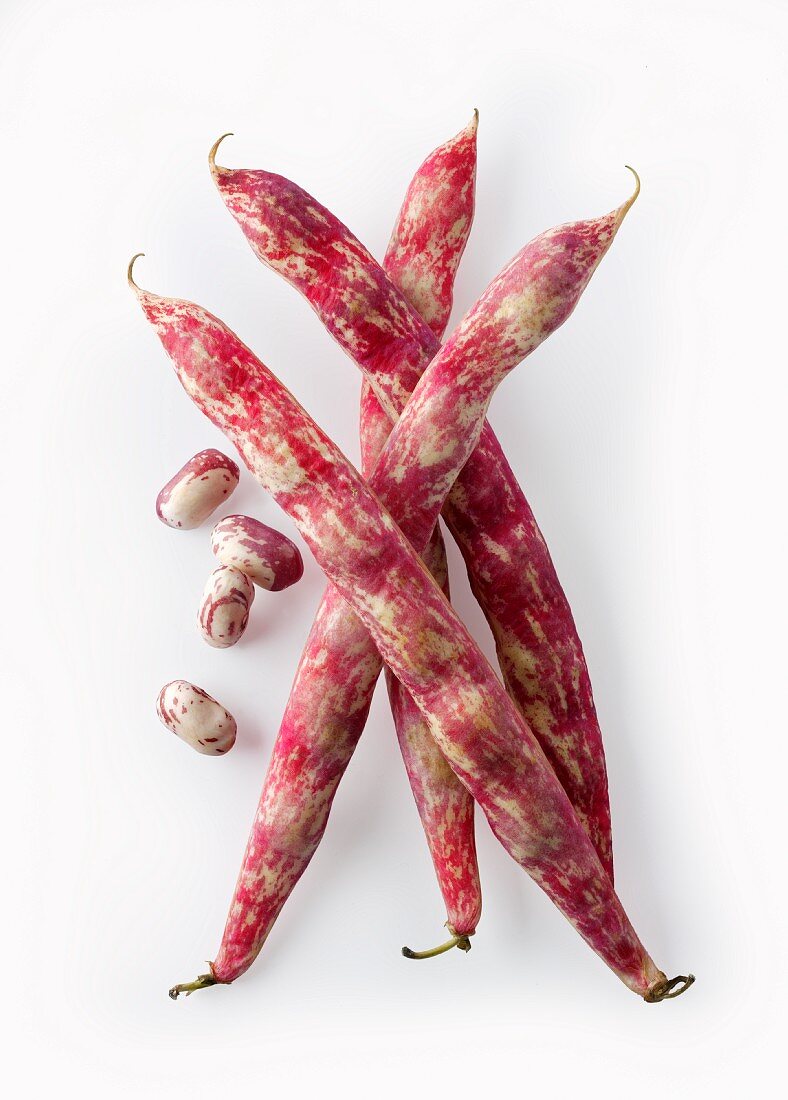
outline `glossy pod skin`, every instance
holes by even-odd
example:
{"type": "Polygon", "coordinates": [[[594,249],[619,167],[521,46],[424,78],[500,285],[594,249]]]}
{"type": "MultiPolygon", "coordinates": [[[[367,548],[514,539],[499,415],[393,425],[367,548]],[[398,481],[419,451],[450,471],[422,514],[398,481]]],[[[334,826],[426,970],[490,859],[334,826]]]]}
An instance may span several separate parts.
{"type": "Polygon", "coordinates": [[[198,528],[232,493],[239,482],[239,467],[234,461],[216,449],[206,449],[193,456],[159,492],[156,502],[156,512],[159,519],[168,526],[176,529],[187,530],[198,528]]]}
{"type": "Polygon", "coordinates": [[[222,565],[212,572],[206,583],[198,615],[198,624],[203,639],[214,648],[229,648],[239,641],[247,626],[251,606],[255,596],[254,585],[244,573],[235,568],[222,565]]]}
{"type": "MultiPolygon", "coordinates": [[[[573,804],[612,880],[613,862],[610,813],[605,755],[586,662],[571,610],[531,508],[491,428],[485,424],[478,445],[445,503],[444,518],[462,553],[472,589],[492,630],[505,683],[520,711],[531,726],[573,804]]],[[[327,329],[363,371],[392,423],[400,416],[425,367],[439,351],[438,338],[350,230],[312,196],[286,178],[266,171],[229,169],[215,164],[216,143],[208,158],[216,187],[258,257],[304,295],[327,329]]],[[[487,316],[487,346],[507,347],[506,303],[500,302],[501,309],[487,316]]],[[[582,251],[583,239],[578,236],[573,246],[582,251]]]]}
{"type": "Polygon", "coordinates": [[[212,756],[225,755],[234,745],[237,731],[236,722],[226,709],[204,690],[184,680],[175,680],[164,686],[159,693],[156,708],[158,717],[168,730],[174,733],[199,753],[212,756]]]}
{"type": "MultiPolygon", "coordinates": [[[[449,321],[455,276],[473,221],[475,190],[477,113],[468,126],[429,155],[414,175],[396,221],[384,261],[385,270],[440,339],[449,321]]],[[[473,799],[451,768],[438,747],[421,712],[389,668],[385,668],[386,682],[398,741],[447,911],[447,926],[455,941],[453,945],[467,951],[481,915],[482,897],[476,853],[473,799]]],[[[365,378],[361,388],[360,423],[362,470],[367,479],[388,439],[392,425],[365,378]]],[[[444,541],[437,525],[423,559],[444,594],[449,598],[449,578],[444,541]]],[[[452,945],[418,954],[403,947],[406,958],[431,956],[452,945]]]]}
{"type": "MultiPolygon", "coordinates": [[[[402,518],[414,547],[422,549],[429,538],[446,492],[477,440],[491,391],[513,349],[482,363],[486,378],[476,377],[465,357],[476,343],[469,335],[485,314],[485,295],[423,376],[376,465],[370,487],[273,375],[219,320],[191,302],[158,297],[135,287],[141,306],[174,363],[185,390],[198,406],[235,444],[252,473],[295,522],[321,567],[370,633],[374,644],[418,705],[447,760],[485,812],[496,836],[624,983],[650,1001],[666,996],[667,982],[643,948],[579,819],[536,740],[477,647],[394,520],[402,518]],[[411,490],[418,486],[421,472],[422,499],[413,501],[411,490]]],[[[502,274],[503,284],[519,284],[517,259],[530,267],[538,285],[528,295],[532,309],[508,317],[509,342],[524,354],[536,344],[536,318],[542,337],[565,319],[608,247],[630,203],[603,218],[559,228],[531,243],[502,274]]],[[[218,958],[210,974],[178,992],[228,979],[218,958]]],[[[262,881],[243,880],[238,885],[257,894],[262,881]]],[[[246,914],[254,919],[255,901],[248,899],[246,914]]]]}
{"type": "Polygon", "coordinates": [[[297,546],[282,533],[251,517],[240,515],[232,515],[224,518],[215,525],[211,533],[211,546],[214,554],[222,564],[241,570],[256,585],[270,591],[281,591],[296,583],[303,576],[303,560],[297,546]]]}

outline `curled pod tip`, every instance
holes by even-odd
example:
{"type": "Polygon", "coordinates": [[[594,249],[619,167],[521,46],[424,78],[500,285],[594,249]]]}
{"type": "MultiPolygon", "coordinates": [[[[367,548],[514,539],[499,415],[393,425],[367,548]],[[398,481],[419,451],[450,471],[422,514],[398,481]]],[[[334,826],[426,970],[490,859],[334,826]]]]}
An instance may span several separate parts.
{"type": "Polygon", "coordinates": [[[632,173],[635,182],[635,186],[629,197],[621,204],[613,210],[601,220],[607,222],[612,232],[612,236],[616,235],[622,224],[625,217],[639,196],[641,188],[641,183],[640,178],[637,172],[633,167],[626,165],[625,167],[632,173]]]}
{"type": "Polygon", "coordinates": [[[209,167],[212,174],[226,170],[220,166],[217,166],[215,158],[220,145],[226,137],[234,136],[233,132],[228,132],[223,134],[215,141],[210,150],[208,156],[209,167]]]}
{"type": "Polygon", "coordinates": [[[136,260],[141,257],[145,256],[145,253],[140,252],[133,255],[128,264],[127,271],[127,280],[129,287],[138,293],[142,290],[135,281],[133,277],[133,268],[136,260]]]}
{"type": "Polygon", "coordinates": [[[625,211],[631,207],[639,196],[641,188],[641,181],[638,173],[631,165],[624,165],[632,174],[635,180],[635,189],[630,197],[624,205],[625,211]]]}
{"type": "Polygon", "coordinates": [[[617,216],[616,221],[618,227],[639,196],[641,188],[641,183],[639,175],[633,167],[626,165],[625,167],[634,175],[635,185],[633,192],[625,202],[620,206],[616,212],[617,216]]]}

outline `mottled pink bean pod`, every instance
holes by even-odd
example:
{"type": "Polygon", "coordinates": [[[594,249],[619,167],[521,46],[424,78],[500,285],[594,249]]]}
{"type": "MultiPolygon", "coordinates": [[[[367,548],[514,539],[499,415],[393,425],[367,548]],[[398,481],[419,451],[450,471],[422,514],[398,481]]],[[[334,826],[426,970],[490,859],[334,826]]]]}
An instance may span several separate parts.
{"type": "MultiPolygon", "coordinates": [[[[369,631],[380,653],[413,697],[449,763],[481,805],[501,843],[550,896],[584,938],[630,988],[652,1001],[666,996],[666,980],[643,948],[579,819],[536,740],[481,653],[386,508],[405,517],[415,547],[424,548],[451,480],[450,454],[460,469],[477,438],[488,401],[482,398],[483,380],[463,369],[465,353],[477,343],[463,338],[485,313],[477,308],[424,374],[376,466],[370,487],[271,372],[216,318],[192,303],[159,297],[136,288],[141,305],[174,363],[183,386],[202,411],[234,442],[252,473],[293,519],[324,571],[369,631]],[[412,504],[408,474],[418,459],[426,501],[412,504]],[[453,432],[448,419],[456,411],[453,432]]],[[[572,311],[566,287],[579,295],[612,240],[629,203],[604,218],[565,227],[539,238],[539,247],[524,253],[540,282],[538,291],[528,294],[534,317],[557,325],[572,311]],[[543,296],[556,277],[564,288],[561,297],[543,296]],[[558,251],[562,236],[570,247],[569,258],[558,251]]],[[[534,336],[533,322],[520,315],[509,315],[511,342],[530,350],[534,336]]],[[[503,354],[485,366],[495,378],[506,358],[503,354]]],[[[198,982],[225,981],[217,960],[211,976],[198,982]]],[[[501,277],[517,282],[515,263],[501,277]]]]}
{"type": "Polygon", "coordinates": [[[272,591],[281,591],[296,583],[303,576],[303,561],[297,546],[282,533],[251,517],[240,515],[230,515],[217,522],[211,533],[211,546],[214,554],[222,564],[239,569],[259,587],[272,591]]]}
{"type": "MultiPolygon", "coordinates": [[[[505,374],[569,315],[627,210],[627,204],[605,218],[548,232],[526,246],[489,287],[419,383],[376,468],[374,483],[397,487],[395,518],[419,551],[427,544],[445,496],[477,439],[492,390],[505,374]],[[429,430],[411,431],[407,425],[428,415],[429,430]],[[501,312],[508,319],[503,332],[489,320],[501,312]],[[560,247],[562,236],[569,243],[569,264],[560,247]],[[578,233],[586,242],[586,249],[577,249],[578,233]],[[534,285],[525,277],[534,272],[534,285]]],[[[325,828],[334,793],[364,725],[380,663],[373,642],[353,625],[335,591],[328,589],[305,648],[273,754],[214,971],[217,979],[230,982],[252,964],[288,895],[308,863],[325,828]],[[298,781],[294,777],[291,760],[297,761],[298,781]]],[[[456,934],[471,930],[463,923],[477,916],[480,893],[475,864],[466,853],[451,864],[459,874],[451,895],[456,934]]],[[[290,469],[289,441],[271,443],[282,448],[282,471],[290,469]]],[[[439,806],[429,828],[438,826],[439,806]]],[[[426,796],[416,799],[427,810],[426,796]]],[[[262,420],[271,410],[260,410],[262,420]]]]}
{"type": "Polygon", "coordinates": [[[162,489],[157,496],[156,511],[158,518],[168,526],[177,529],[188,530],[198,528],[232,493],[239,482],[239,469],[236,463],[216,449],[207,449],[198,453],[186,463],[162,489]]]}
{"type": "Polygon", "coordinates": [[[234,746],[237,730],[236,721],[223,706],[202,689],[184,680],[176,680],[164,685],[159,694],[156,707],[158,717],[165,726],[198,752],[205,755],[224,755],[234,746]]]}
{"type": "MultiPolygon", "coordinates": [[[[481,915],[482,897],[476,852],[473,798],[452,770],[436,743],[423,716],[407,691],[387,667],[386,683],[398,741],[411,788],[423,827],[447,913],[447,926],[453,937],[467,937],[475,933],[481,915]]],[[[362,419],[362,470],[368,479],[390,435],[391,425],[371,392],[372,407],[362,419]]],[[[448,568],[443,541],[437,526],[422,559],[446,597],[450,595],[448,568]]],[[[464,950],[468,949],[468,939],[457,944],[464,950]]],[[[402,949],[411,958],[413,951],[402,949]]]]}
{"type": "Polygon", "coordinates": [[[408,188],[388,245],[383,266],[389,278],[440,340],[445,331],[451,311],[455,276],[468,239],[474,214],[478,112],[474,111],[474,118],[459,134],[433,151],[420,166],[408,188]]]}
{"type": "MultiPolygon", "coordinates": [[[[397,218],[383,267],[439,338],[444,332],[451,310],[455,275],[472,225],[475,194],[477,112],[469,125],[429,155],[414,175],[397,218]]],[[[399,745],[447,911],[447,926],[456,938],[473,933],[481,916],[482,898],[476,854],[473,799],[452,770],[437,745],[422,714],[403,686],[387,667],[386,682],[399,745]]],[[[365,378],[362,388],[360,423],[362,470],[368,478],[388,439],[392,425],[365,378]]],[[[449,597],[448,569],[442,536],[437,526],[423,559],[445,595],[449,597]]],[[[457,945],[467,950],[468,940],[459,939],[457,945]]]]}
{"type": "MultiPolygon", "coordinates": [[[[491,428],[487,425],[447,501],[443,515],[465,559],[471,586],[490,625],[507,689],[532,727],[585,826],[612,879],[613,871],[612,841],[605,755],[586,662],[569,604],[530,506],[491,428]]],[[[438,351],[439,341],[362,244],[338,218],[295,184],[276,174],[254,170],[231,170],[215,165],[216,142],[209,159],[215,183],[258,257],[302,293],[336,340],[364,371],[392,423],[401,413],[424,368],[438,351]]],[[[489,301],[487,340],[505,348],[507,303],[489,301]]]]}
{"type": "MultiPolygon", "coordinates": [[[[446,494],[473,448],[493,389],[511,368],[566,319],[611,242],[632,200],[604,218],[565,226],[541,235],[519,252],[471,310],[420,381],[377,466],[374,484],[396,489],[396,520],[419,551],[427,544],[446,494]],[[426,417],[429,429],[411,430],[426,417]]],[[[331,756],[330,782],[325,778],[322,757],[302,734],[315,724],[307,717],[316,711],[332,713],[334,728],[340,727],[350,713],[362,716],[354,728],[359,736],[380,663],[371,641],[341,622],[342,612],[330,590],[310,636],[288,706],[280,735],[283,747],[297,733],[300,752],[293,754],[325,794],[316,800],[311,787],[298,786],[299,831],[287,846],[288,860],[282,865],[281,820],[294,812],[292,788],[281,781],[278,769],[278,739],[228,921],[221,950],[213,965],[218,980],[232,981],[253,962],[291,889],[307,864],[324,829],[336,785],[350,757],[331,756]],[[318,624],[342,638],[345,653],[333,654],[321,636],[318,624]],[[358,672],[353,678],[346,663],[350,653],[358,672]]],[[[178,364],[181,342],[188,343],[190,362],[200,349],[195,337],[174,336],[181,322],[188,331],[195,305],[170,301],[165,309],[145,308],[163,340],[178,364]]],[[[283,439],[270,445],[282,448],[283,475],[291,467],[290,444],[283,439]]],[[[270,416],[270,409],[259,409],[261,421],[270,416]]],[[[241,364],[235,351],[229,351],[239,369],[241,364]]],[[[155,302],[155,296],[142,295],[143,302],[155,302]]],[[[356,742],[339,739],[342,749],[356,742]]],[[[319,463],[312,477],[320,481],[319,463]]]]}
{"type": "Polygon", "coordinates": [[[206,583],[198,614],[198,625],[203,639],[214,648],[227,648],[237,644],[247,626],[251,606],[255,596],[254,586],[248,577],[238,569],[223,565],[212,572],[206,583]]]}

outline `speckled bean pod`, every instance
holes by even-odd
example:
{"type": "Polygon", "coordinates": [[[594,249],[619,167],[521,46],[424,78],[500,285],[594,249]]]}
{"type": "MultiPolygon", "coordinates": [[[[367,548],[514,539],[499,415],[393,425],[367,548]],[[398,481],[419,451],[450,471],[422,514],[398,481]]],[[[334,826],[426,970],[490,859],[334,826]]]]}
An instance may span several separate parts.
{"type": "Polygon", "coordinates": [[[259,587],[272,591],[282,591],[295,583],[303,576],[303,561],[297,546],[282,533],[251,517],[240,515],[232,515],[224,518],[216,524],[211,533],[211,546],[214,554],[222,564],[239,569],[259,587]]]}
{"type": "Polygon", "coordinates": [[[207,755],[225,755],[235,743],[237,729],[235,720],[224,707],[202,689],[184,680],[176,680],[167,684],[161,689],[157,701],[157,715],[165,726],[198,752],[207,755]]]}
{"type": "Polygon", "coordinates": [[[157,496],[156,511],[158,518],[169,527],[185,530],[197,528],[232,494],[239,481],[239,468],[234,461],[216,449],[207,449],[198,453],[186,463],[162,489],[157,496]]]}
{"type": "MultiPolygon", "coordinates": [[[[412,791],[423,827],[447,913],[447,926],[454,937],[467,937],[475,932],[481,915],[482,897],[476,853],[473,798],[451,769],[430,732],[428,724],[407,691],[387,667],[386,684],[399,745],[412,791]]],[[[362,468],[367,479],[390,435],[391,424],[370,390],[362,407],[362,468]]],[[[422,557],[424,562],[445,596],[449,598],[449,579],[445,548],[437,526],[422,557]]]]}
{"type": "MultiPolygon", "coordinates": [[[[429,408],[429,431],[410,433],[401,421],[394,430],[399,443],[388,442],[376,474],[382,485],[389,477],[397,492],[396,520],[420,550],[431,535],[440,505],[466,459],[496,382],[568,315],[609,244],[627,205],[597,223],[579,223],[587,228],[587,250],[577,252],[575,225],[542,235],[525,248],[491,285],[431,366],[429,380],[419,384],[404,419],[417,420],[429,408]],[[502,313],[510,322],[504,334],[489,321],[502,313]],[[538,276],[533,287],[525,276],[530,269],[538,276]],[[569,244],[568,256],[561,249],[562,235],[569,244]]],[[[345,611],[335,591],[328,589],[305,648],[272,759],[214,971],[224,981],[231,981],[251,965],[290,891],[307,864],[323,832],[337,784],[362,731],[380,662],[371,642],[342,621],[345,611]],[[299,781],[294,783],[290,765],[280,772],[280,755],[285,752],[299,763],[299,781]],[[334,731],[326,767],[325,750],[311,730],[334,731]],[[295,816],[300,824],[296,831],[287,825],[295,816]],[[341,638],[342,651],[330,643],[341,638]]],[[[454,887],[453,914],[457,934],[469,932],[480,898],[475,866],[465,857],[453,864],[462,874],[454,887]]]]}
{"type": "MultiPolygon", "coordinates": [[[[471,586],[490,625],[507,688],[534,731],[578,813],[612,879],[613,863],[609,802],[604,750],[585,658],[569,604],[558,579],[545,542],[523,492],[491,428],[486,424],[479,441],[448,499],[443,514],[465,560],[471,586]]],[[[209,159],[216,187],[259,258],[304,295],[332,335],[364,371],[391,421],[398,419],[425,366],[438,353],[439,340],[350,230],[307,192],[282,176],[258,170],[232,170],[215,165],[216,144],[209,159]]],[[[488,318],[489,338],[505,348],[507,317],[504,310],[488,318]]],[[[574,246],[582,252],[584,241],[579,236],[574,246]]]]}
{"type": "MultiPolygon", "coordinates": [[[[451,310],[455,275],[472,225],[475,193],[477,113],[468,126],[428,156],[413,177],[397,219],[385,257],[384,269],[438,336],[443,336],[451,310]]],[[[446,907],[448,928],[456,937],[473,933],[481,916],[482,898],[475,844],[473,799],[451,768],[438,747],[421,712],[389,668],[384,671],[398,741],[446,907]]],[[[368,478],[391,432],[391,423],[365,378],[361,389],[360,424],[362,470],[368,478]]],[[[423,560],[448,599],[449,581],[445,549],[440,530],[436,527],[423,560]]]]}
{"type": "Polygon", "coordinates": [[[439,339],[445,331],[451,313],[455,276],[468,239],[474,214],[478,112],[474,111],[473,119],[460,133],[433,151],[419,167],[408,188],[388,245],[383,266],[388,277],[439,339]]]}
{"type": "MultiPolygon", "coordinates": [[[[628,210],[629,202],[603,218],[565,226],[541,236],[514,259],[425,372],[377,463],[369,488],[350,463],[267,368],[218,319],[193,303],[161,297],[136,289],[141,306],[172,359],[185,390],[196,404],[235,444],[252,473],[295,522],[321,567],[370,633],[377,648],[418,705],[447,760],[485,812],[496,836],[625,984],[648,999],[662,995],[665,979],[641,944],[584,829],[546,757],[477,646],[392,517],[403,517],[414,547],[423,548],[435,524],[443,496],[476,440],[488,402],[482,391],[498,378],[515,345],[522,356],[567,317],[628,210]],[[484,361],[485,379],[471,370],[492,302],[507,321],[506,349],[484,361]],[[523,267],[528,274],[527,310],[509,312],[522,287],[523,267]],[[410,499],[421,481],[422,500],[410,499]]],[[[237,916],[243,915],[244,891],[252,892],[246,914],[256,920],[256,901],[267,867],[257,861],[252,877],[242,870],[237,916]]],[[[217,958],[211,981],[229,981],[217,958]]],[[[230,971],[239,970],[230,953],[230,971]]]]}
{"type": "Polygon", "coordinates": [[[247,626],[251,606],[255,596],[254,586],[247,576],[238,569],[223,564],[212,572],[206,583],[198,615],[198,626],[205,641],[214,648],[227,648],[237,644],[247,626]]]}

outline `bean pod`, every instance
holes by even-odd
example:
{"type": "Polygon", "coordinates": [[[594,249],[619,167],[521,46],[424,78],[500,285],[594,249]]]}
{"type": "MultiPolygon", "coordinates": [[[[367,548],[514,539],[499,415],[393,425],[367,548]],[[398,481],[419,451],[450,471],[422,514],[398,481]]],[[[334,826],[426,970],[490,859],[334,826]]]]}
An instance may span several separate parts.
{"type": "Polygon", "coordinates": [[[391,236],[383,266],[387,276],[439,339],[444,334],[451,311],[456,272],[468,239],[474,214],[476,169],[476,140],[479,114],[475,110],[472,120],[459,134],[433,151],[420,166],[410,183],[391,236]]]}
{"type": "Polygon", "coordinates": [[[198,528],[232,493],[239,482],[239,467],[234,461],[216,449],[206,449],[193,456],[159,492],[156,502],[156,512],[159,519],[168,526],[176,529],[187,530],[198,528]]]}
{"type": "Polygon", "coordinates": [[[156,707],[158,717],[166,727],[202,755],[225,755],[235,744],[237,728],[235,720],[224,707],[202,689],[184,680],[176,680],[164,685],[159,694],[156,707]]]}
{"type": "MultiPolygon", "coordinates": [[[[476,450],[468,461],[446,503],[444,517],[465,559],[471,586],[494,635],[498,658],[507,689],[533,730],[589,834],[612,880],[613,874],[612,839],[605,754],[586,661],[570,607],[536,519],[492,429],[486,423],[476,450]]],[[[267,171],[229,169],[216,164],[217,141],[208,157],[212,175],[223,199],[258,257],[302,293],[335,339],[362,369],[392,423],[399,417],[426,366],[439,353],[438,339],[363,245],[339,219],[291,180],[267,171]]],[[[477,353],[491,354],[508,346],[511,300],[491,301],[488,293],[486,325],[478,330],[485,339],[477,353]]],[[[581,232],[571,239],[566,226],[557,231],[556,245],[563,245],[569,289],[574,265],[586,266],[593,253],[587,252],[588,238],[581,232]]],[[[407,287],[412,302],[421,302],[419,287],[407,287]]],[[[529,294],[527,278],[522,279],[519,292],[529,294]]],[[[443,312],[451,305],[444,297],[443,312]]]]}
{"type": "Polygon", "coordinates": [[[199,629],[205,641],[215,648],[227,648],[237,643],[245,631],[248,621],[250,609],[255,596],[254,586],[246,575],[238,569],[223,565],[213,571],[206,584],[198,616],[199,629]]]}
{"type": "MultiPolygon", "coordinates": [[[[172,359],[186,392],[238,448],[253,474],[295,522],[329,579],[369,631],[374,644],[416,702],[450,765],[484,810],[496,836],[626,985],[649,1000],[663,999],[671,986],[643,948],[579,819],[531,731],[512,704],[490,666],[415,553],[426,545],[447,491],[477,441],[492,389],[511,366],[515,348],[521,358],[568,316],[631,205],[630,201],[603,218],[562,227],[532,242],[503,272],[504,299],[492,295],[506,319],[507,348],[473,372],[477,340],[471,339],[492,301],[487,293],[422,377],[376,466],[370,487],[292,396],[240,340],[216,318],[191,302],[161,298],[135,287],[142,308],[172,359]],[[534,277],[523,313],[510,311],[521,262],[534,277]],[[414,547],[395,522],[403,516],[414,547]],[[411,499],[420,482],[421,500],[411,499]]],[[[217,960],[212,971],[182,991],[223,980],[217,960]]],[[[241,884],[255,886],[242,872],[241,884]]]]}
{"type": "MultiPolygon", "coordinates": [[[[396,221],[384,262],[384,270],[439,338],[443,335],[450,316],[456,273],[473,221],[477,153],[476,138],[478,119],[476,112],[468,126],[429,155],[414,175],[396,221]]],[[[481,914],[482,900],[474,831],[474,801],[444,758],[415,702],[388,668],[384,671],[398,741],[445,905],[452,939],[438,948],[416,952],[405,946],[402,953],[409,958],[431,957],[455,946],[467,952],[481,914]]],[[[362,472],[369,477],[393,427],[366,378],[363,383],[360,413],[362,472]]],[[[437,526],[423,560],[449,599],[448,568],[442,534],[437,526]]]]}
{"type": "Polygon", "coordinates": [[[272,591],[281,591],[296,583],[303,576],[303,561],[297,546],[282,533],[251,517],[240,515],[230,515],[218,522],[211,532],[211,545],[214,554],[223,565],[230,566],[240,570],[259,587],[272,591]]]}

